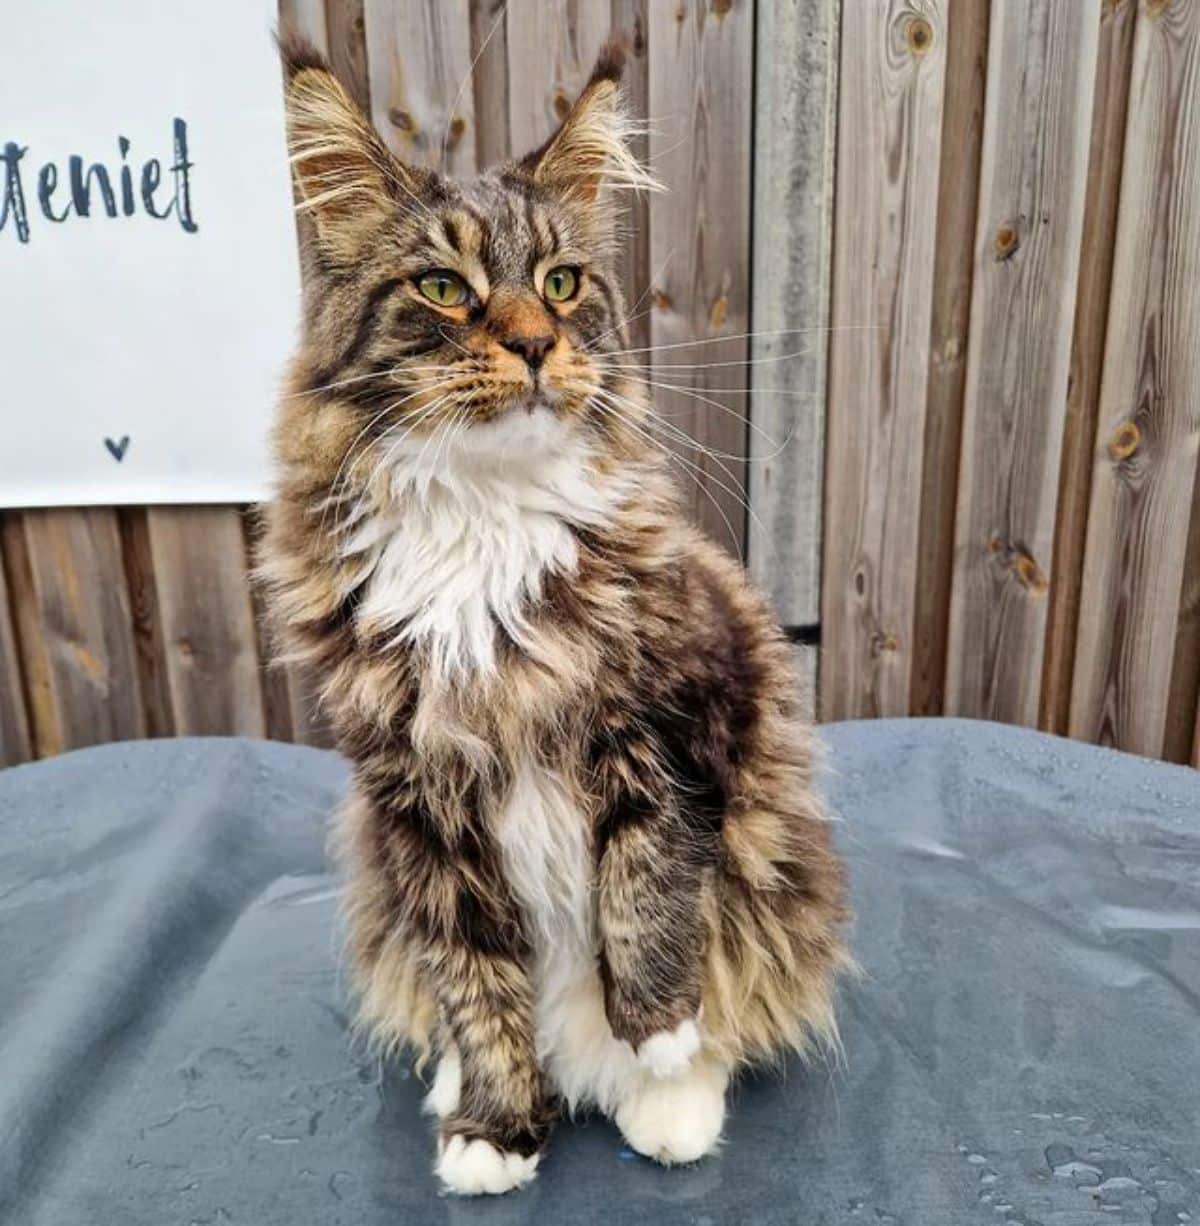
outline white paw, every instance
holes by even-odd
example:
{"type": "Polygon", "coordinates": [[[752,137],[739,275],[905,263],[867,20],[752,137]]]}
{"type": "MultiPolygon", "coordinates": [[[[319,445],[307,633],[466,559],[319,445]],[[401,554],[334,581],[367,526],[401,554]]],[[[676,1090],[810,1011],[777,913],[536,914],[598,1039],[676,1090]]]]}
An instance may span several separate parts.
{"type": "Polygon", "coordinates": [[[710,1066],[697,1068],[676,1080],[647,1080],[622,1103],[616,1113],[616,1122],[629,1145],[638,1152],[666,1165],[694,1162],[715,1149],[720,1139],[725,1109],[724,1092],[727,1079],[724,1070],[710,1066]]]}
{"type": "Polygon", "coordinates": [[[501,1194],[523,1186],[535,1177],[540,1155],[534,1154],[528,1157],[505,1152],[483,1139],[467,1140],[459,1135],[451,1137],[441,1150],[435,1166],[436,1174],[449,1191],[462,1195],[501,1194]]]}
{"type": "Polygon", "coordinates": [[[698,1027],[693,1019],[685,1019],[674,1030],[658,1032],[642,1042],[636,1051],[639,1063],[656,1077],[667,1078],[678,1076],[687,1070],[700,1047],[700,1037],[698,1027]]]}
{"type": "Polygon", "coordinates": [[[462,1069],[457,1049],[449,1048],[441,1056],[432,1086],[424,1101],[424,1109],[426,1113],[434,1115],[441,1119],[446,1119],[458,1110],[461,1094],[462,1069]]]}

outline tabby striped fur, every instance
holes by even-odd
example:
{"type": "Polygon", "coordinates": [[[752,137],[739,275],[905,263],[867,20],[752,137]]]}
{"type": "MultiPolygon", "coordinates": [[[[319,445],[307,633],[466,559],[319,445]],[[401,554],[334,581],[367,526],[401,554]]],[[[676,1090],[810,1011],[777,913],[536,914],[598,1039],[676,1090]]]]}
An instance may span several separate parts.
{"type": "Polygon", "coordinates": [[[340,822],[351,944],[364,1024],[382,1045],[442,1058],[430,1106],[439,1116],[439,1174],[456,1192],[502,1191],[528,1181],[561,1107],[592,1104],[613,1115],[633,1146],[665,1162],[692,1161],[718,1143],[728,1077],[740,1067],[834,1040],[833,987],[844,953],[842,876],[813,786],[814,740],[799,718],[789,645],[739,567],[686,523],[662,452],[647,440],[647,387],[626,357],[623,300],[614,274],[618,187],[650,185],[626,149],[618,51],[610,47],[560,130],[536,153],[461,184],[396,161],[311,47],[286,37],[289,131],[298,196],[307,219],[305,328],[275,432],[279,479],[259,567],[291,657],[312,669],[354,775],[353,795],[340,822]],[[421,298],[419,277],[445,267],[470,287],[464,305],[444,308],[421,298]],[[577,269],[579,290],[568,302],[549,302],[542,281],[556,265],[577,269]]]}

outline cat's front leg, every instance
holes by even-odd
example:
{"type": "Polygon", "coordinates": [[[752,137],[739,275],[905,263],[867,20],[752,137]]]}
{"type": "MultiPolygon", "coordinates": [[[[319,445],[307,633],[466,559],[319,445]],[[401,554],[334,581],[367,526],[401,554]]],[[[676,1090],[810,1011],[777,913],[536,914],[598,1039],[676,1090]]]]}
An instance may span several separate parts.
{"type": "Polygon", "coordinates": [[[462,1194],[501,1193],[523,1186],[533,1178],[555,1113],[538,1066],[534,1044],[531,992],[522,959],[500,949],[474,949],[461,942],[441,942],[425,959],[448,1040],[441,1058],[452,1065],[439,1073],[430,1105],[440,1117],[436,1173],[449,1190],[462,1194]]]}
{"type": "Polygon", "coordinates": [[[692,1162],[715,1149],[723,1126],[728,1069],[714,1054],[704,1051],[701,1010],[706,936],[702,904],[712,856],[702,832],[687,829],[680,814],[641,811],[640,819],[610,823],[600,865],[598,904],[606,1014],[614,1036],[632,1044],[642,1072],[628,1084],[614,1116],[631,1147],[665,1164],[692,1162]]]}

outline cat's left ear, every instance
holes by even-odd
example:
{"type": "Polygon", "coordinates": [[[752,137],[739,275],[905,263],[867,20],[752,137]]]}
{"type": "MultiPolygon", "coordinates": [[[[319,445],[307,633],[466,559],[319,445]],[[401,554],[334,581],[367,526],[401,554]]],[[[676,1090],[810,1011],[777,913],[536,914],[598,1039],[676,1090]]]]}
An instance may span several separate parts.
{"type": "Polygon", "coordinates": [[[555,134],[540,148],[522,159],[520,168],[536,182],[584,205],[593,204],[606,189],[621,188],[660,190],[660,186],[633,154],[628,143],[639,131],[627,113],[620,84],[625,58],[623,48],[615,40],[603,47],[588,82],[555,134]]]}

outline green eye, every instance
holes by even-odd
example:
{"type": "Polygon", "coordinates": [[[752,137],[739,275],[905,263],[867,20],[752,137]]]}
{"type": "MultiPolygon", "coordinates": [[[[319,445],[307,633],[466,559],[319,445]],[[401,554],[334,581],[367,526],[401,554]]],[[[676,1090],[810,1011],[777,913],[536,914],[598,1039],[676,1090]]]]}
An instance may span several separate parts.
{"type": "Polygon", "coordinates": [[[578,277],[576,272],[573,268],[565,266],[553,268],[546,276],[543,289],[545,297],[551,302],[563,302],[569,300],[575,295],[578,285],[578,277]]]}
{"type": "Polygon", "coordinates": [[[417,282],[418,288],[422,295],[430,301],[442,307],[456,307],[466,302],[468,295],[467,286],[461,277],[449,270],[435,270],[421,276],[417,282]]]}

